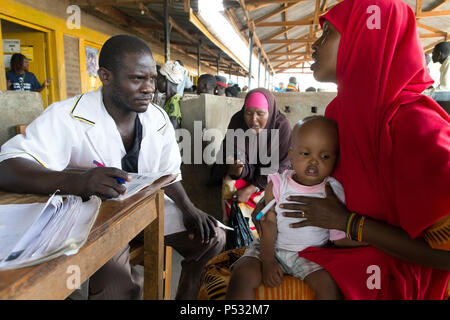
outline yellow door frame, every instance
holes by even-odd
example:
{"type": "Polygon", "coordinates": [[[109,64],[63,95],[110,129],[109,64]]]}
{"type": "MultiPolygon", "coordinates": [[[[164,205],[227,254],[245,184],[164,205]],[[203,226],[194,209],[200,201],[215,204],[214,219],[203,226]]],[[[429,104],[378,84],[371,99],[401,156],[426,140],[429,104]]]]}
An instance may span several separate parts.
{"type": "MultiPolygon", "coordinates": [[[[48,87],[49,93],[49,104],[61,99],[62,96],[65,96],[65,79],[62,81],[55,69],[55,65],[56,59],[52,58],[55,56],[55,43],[54,39],[56,35],[54,31],[19,19],[5,15],[0,13],[0,20],[4,20],[24,26],[44,33],[45,40],[46,44],[46,54],[45,58],[47,67],[46,68],[47,78],[53,78],[52,84],[48,87]],[[62,95],[61,89],[64,89],[64,94],[62,95]],[[63,88],[61,88],[61,83],[63,83],[63,88]]],[[[2,71],[0,77],[0,89],[5,90],[7,89],[5,73],[2,71]]],[[[1,29],[1,23],[0,26],[0,51],[3,55],[2,39],[3,40],[1,29]]],[[[4,60],[0,58],[0,71],[5,69],[4,60]]],[[[63,77],[65,72],[62,72],[63,77]]],[[[63,48],[62,49],[62,53],[64,53],[63,48]]]]}

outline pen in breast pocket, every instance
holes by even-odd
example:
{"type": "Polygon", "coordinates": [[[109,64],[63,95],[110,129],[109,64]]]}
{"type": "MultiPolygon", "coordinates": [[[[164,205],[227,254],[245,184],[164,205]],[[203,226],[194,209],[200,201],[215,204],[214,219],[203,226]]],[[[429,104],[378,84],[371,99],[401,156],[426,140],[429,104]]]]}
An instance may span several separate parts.
{"type": "MultiPolygon", "coordinates": [[[[117,181],[118,183],[123,184],[126,182],[121,178],[119,177],[114,177],[117,181]]],[[[95,160],[93,160],[93,163],[98,167],[104,167],[104,165],[95,160]]]]}
{"type": "Polygon", "coordinates": [[[275,198],[274,198],[257,214],[256,219],[256,220],[260,220],[270,209],[275,203],[276,202],[275,198]]]}

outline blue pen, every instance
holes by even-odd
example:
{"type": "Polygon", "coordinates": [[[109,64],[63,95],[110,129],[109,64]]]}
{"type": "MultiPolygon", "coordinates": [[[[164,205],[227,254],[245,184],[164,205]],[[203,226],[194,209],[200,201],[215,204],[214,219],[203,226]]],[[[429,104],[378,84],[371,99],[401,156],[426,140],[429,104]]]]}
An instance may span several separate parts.
{"type": "MultiPolygon", "coordinates": [[[[125,182],[122,178],[118,177],[115,177],[115,178],[119,184],[124,184],[125,182]]],[[[105,167],[104,165],[95,160],[93,160],[93,163],[98,167],[105,167]]]]}
{"type": "Polygon", "coordinates": [[[260,220],[270,209],[275,203],[276,202],[275,198],[274,198],[257,214],[256,219],[256,220],[260,220]]]}

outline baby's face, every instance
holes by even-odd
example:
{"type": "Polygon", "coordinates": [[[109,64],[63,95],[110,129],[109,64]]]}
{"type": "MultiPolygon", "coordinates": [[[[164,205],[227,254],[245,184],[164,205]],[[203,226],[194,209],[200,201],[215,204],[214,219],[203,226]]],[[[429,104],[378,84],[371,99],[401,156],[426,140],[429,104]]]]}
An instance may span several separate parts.
{"type": "Polygon", "coordinates": [[[334,131],[321,125],[315,125],[311,123],[303,126],[293,131],[293,135],[292,139],[293,144],[289,152],[289,158],[296,173],[293,179],[300,183],[309,186],[320,184],[324,179],[332,173],[337,159],[338,147],[338,138],[334,131]]]}

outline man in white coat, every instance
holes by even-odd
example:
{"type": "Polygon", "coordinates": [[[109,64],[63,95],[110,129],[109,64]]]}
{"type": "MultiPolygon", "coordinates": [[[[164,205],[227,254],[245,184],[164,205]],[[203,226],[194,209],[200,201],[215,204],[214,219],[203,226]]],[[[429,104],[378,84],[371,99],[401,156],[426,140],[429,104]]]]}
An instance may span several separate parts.
{"type": "MultiPolygon", "coordinates": [[[[49,194],[58,189],[64,194],[73,194],[87,198],[93,194],[105,198],[117,197],[127,191],[115,178],[130,179],[128,172],[149,173],[153,175],[180,174],[174,182],[165,188],[165,243],[174,247],[184,258],[176,299],[196,299],[199,288],[202,269],[206,262],[221,252],[225,243],[224,231],[218,228],[216,220],[193,205],[180,182],[181,178],[180,169],[181,159],[174,130],[166,113],[151,102],[157,76],[155,60],[149,47],[139,38],[125,35],[111,37],[105,44],[100,53],[98,74],[103,84],[101,89],[53,104],[28,126],[25,135],[17,135],[2,146],[0,152],[0,189],[13,192],[49,194]],[[65,168],[87,168],[84,173],[66,172],[65,168]],[[95,167],[94,160],[102,163],[106,167],[95,167]]],[[[142,279],[129,265],[129,246],[127,245],[89,279],[89,299],[139,299],[142,295],[142,279]]]]}

